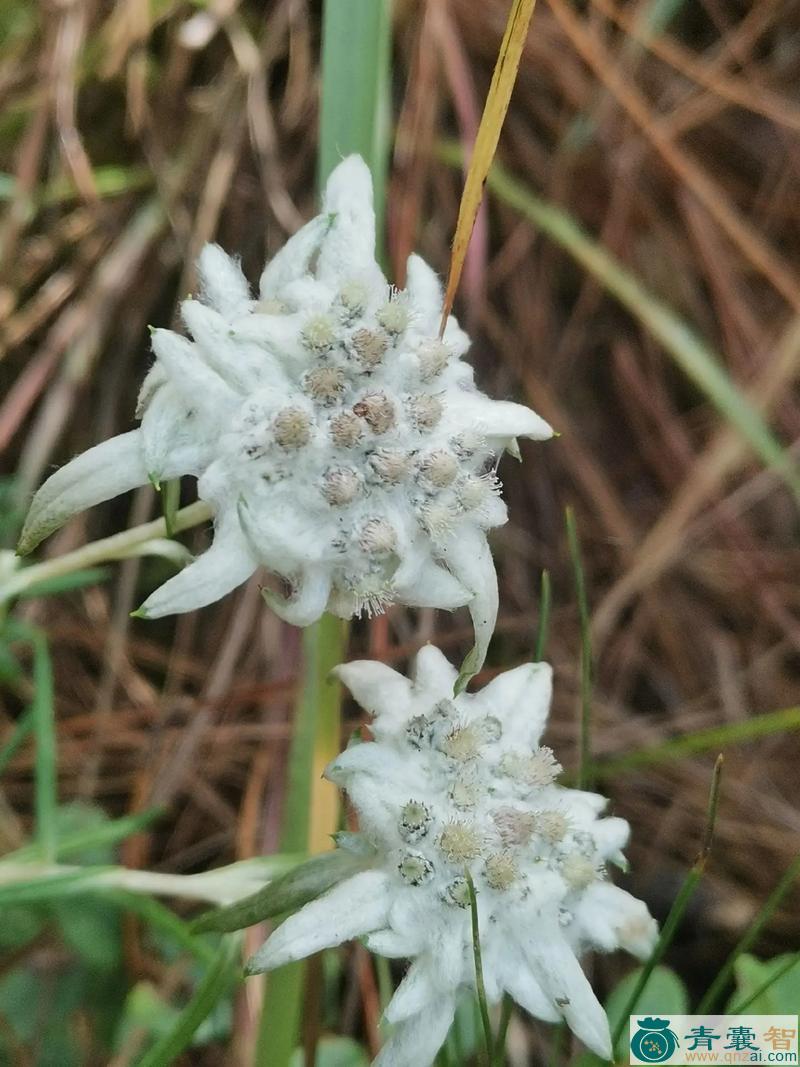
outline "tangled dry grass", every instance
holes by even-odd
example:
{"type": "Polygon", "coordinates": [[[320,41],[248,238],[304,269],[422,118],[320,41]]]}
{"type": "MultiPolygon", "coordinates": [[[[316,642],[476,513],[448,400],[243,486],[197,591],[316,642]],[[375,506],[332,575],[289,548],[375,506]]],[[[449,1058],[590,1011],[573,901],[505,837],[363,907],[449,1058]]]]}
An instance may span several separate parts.
{"type": "MultiPolygon", "coordinates": [[[[557,442],[525,449],[522,467],[507,458],[502,469],[512,520],[497,536],[502,614],[490,661],[498,668],[523,660],[534,645],[540,569],[553,574],[554,608],[549,649],[559,684],[551,739],[568,767],[575,756],[580,631],[562,518],[565,503],[576,507],[592,604],[596,667],[593,714],[594,755],[610,759],[679,735],[797,704],[800,690],[800,606],[796,503],[776,472],[766,471],[637,319],[563,249],[492,197],[478,222],[457,309],[473,334],[477,377],[492,395],[523,397],[562,432],[557,442]]],[[[2,215],[0,222],[0,448],[20,502],[54,464],[131,425],[135,396],[149,359],[147,324],[172,324],[177,298],[192,287],[192,260],[209,238],[239,252],[249,277],[313,209],[320,5],[302,0],[214,0],[202,9],[178,2],[51,0],[37,7],[9,0],[7,34],[0,48],[2,215]]],[[[800,7],[790,0],[540,1],[499,152],[504,167],[546,200],[565,209],[646,287],[704,335],[796,456],[800,435],[796,385],[800,355],[800,226],[796,191],[800,170],[800,7]]],[[[299,648],[297,634],[263,610],[256,583],[196,616],[148,624],[127,618],[164,563],[128,561],[104,584],[18,609],[47,628],[55,657],[61,797],[93,798],[115,814],[161,805],[167,812],[155,830],[126,844],[125,863],[188,872],[275,849],[299,648]]],[[[436,152],[443,136],[470,142],[508,12],[505,0],[407,0],[397,5],[393,83],[395,137],[387,251],[397,277],[412,246],[445,273],[462,179],[436,152]]],[[[729,748],[712,868],[672,956],[684,979],[700,990],[798,850],[797,734],[788,733],[729,748]]],[[[701,838],[713,751],[609,774],[603,782],[617,810],[633,823],[633,887],[662,917],[701,838]]],[[[469,641],[467,617],[396,612],[354,628],[350,651],[399,662],[432,635],[457,657],[469,641]]],[[[148,488],[74,521],[45,547],[49,556],[157,515],[158,500],[148,488]]],[[[0,833],[6,848],[25,837],[31,805],[32,751],[23,747],[4,776],[0,833]]],[[[761,946],[765,951],[800,947],[797,895],[772,922],[761,946]]],[[[10,730],[24,692],[5,696],[1,729],[10,730]]],[[[148,968],[131,927],[130,967],[148,968]]]]}

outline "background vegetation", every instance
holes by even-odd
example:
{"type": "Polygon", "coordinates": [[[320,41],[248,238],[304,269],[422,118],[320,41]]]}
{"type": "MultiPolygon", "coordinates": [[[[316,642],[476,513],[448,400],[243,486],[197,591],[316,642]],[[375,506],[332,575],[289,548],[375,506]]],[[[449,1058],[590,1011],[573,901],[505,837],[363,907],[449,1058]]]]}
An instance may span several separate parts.
{"type": "MultiPolygon", "coordinates": [[[[502,470],[512,521],[494,537],[501,582],[501,617],[485,676],[531,656],[537,636],[541,568],[551,573],[553,600],[547,651],[558,680],[550,740],[567,768],[577,768],[581,631],[563,507],[574,506],[591,609],[593,776],[633,827],[629,886],[664,920],[702,843],[713,758],[726,752],[712,857],[657,975],[656,1011],[699,1002],[717,976],[721,1003],[747,1000],[800,951],[797,778],[800,676],[797,495],[800,236],[796,189],[800,167],[800,8],[788,0],[589,0],[540,0],[455,308],[475,339],[471,357],[487,392],[527,400],[562,432],[554,443],[523,447],[523,466],[506,458],[502,470]],[[737,945],[745,950],[731,970],[723,966],[737,945]]],[[[301,637],[263,609],[256,581],[202,613],[152,623],[127,615],[176,564],[157,555],[82,573],[7,605],[0,644],[0,908],[0,1057],[13,1064],[270,1063],[258,1029],[261,985],[234,981],[241,945],[192,935],[184,921],[198,905],[162,905],[110,883],[89,893],[75,872],[19,880],[22,862],[123,866],[164,876],[195,874],[278,851],[301,637]]],[[[55,464],[131,424],[136,393],[149,362],[147,325],[175,325],[175,302],[192,288],[195,254],[209,238],[240,254],[249,278],[314,209],[319,135],[322,10],[307,0],[3,2],[0,18],[0,440],[3,456],[1,537],[11,549],[28,496],[55,464]]],[[[406,254],[416,247],[445,275],[462,183],[461,150],[472,142],[508,12],[508,0],[401,0],[393,12],[387,260],[401,285],[406,254]]],[[[309,968],[304,996],[305,1047],[325,1034],[323,1065],[363,1063],[361,1048],[375,1048],[387,974],[358,947],[309,968]]],[[[352,627],[349,650],[400,665],[432,636],[457,661],[470,644],[467,615],[400,611],[352,627]]],[[[159,498],[149,487],[76,519],[43,548],[47,558],[160,514],[159,498]]],[[[511,1062],[567,1061],[571,1050],[547,1028],[512,1022],[511,1062]]],[[[761,1011],[798,1010],[798,970],[788,970],[753,1002],[761,1011]]],[[[611,994],[631,964],[616,957],[593,965],[598,989],[611,994]]],[[[474,1024],[467,1010],[449,1060],[468,1063],[474,1024]]],[[[202,529],[183,539],[195,551],[205,543],[202,529]]],[[[252,951],[264,932],[249,930],[243,951],[252,951]]],[[[239,877],[259,878],[267,868],[256,864],[239,877]]],[[[360,726],[353,707],[344,734],[360,726]]]]}

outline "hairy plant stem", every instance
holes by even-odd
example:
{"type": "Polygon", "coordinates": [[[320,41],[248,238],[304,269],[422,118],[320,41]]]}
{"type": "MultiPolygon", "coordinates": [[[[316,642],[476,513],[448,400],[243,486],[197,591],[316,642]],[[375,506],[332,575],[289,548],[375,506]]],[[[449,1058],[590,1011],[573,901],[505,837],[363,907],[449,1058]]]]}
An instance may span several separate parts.
{"type": "MultiPolygon", "coordinates": [[[[35,585],[110,561],[125,559],[149,553],[149,546],[161,548],[157,543],[167,537],[167,523],[165,518],[160,518],[114,535],[88,544],[54,559],[31,565],[15,572],[5,581],[0,584],[0,604],[15,598],[35,585]]],[[[213,513],[209,505],[199,500],[175,513],[171,526],[171,534],[179,533],[209,520],[213,513]]]]}

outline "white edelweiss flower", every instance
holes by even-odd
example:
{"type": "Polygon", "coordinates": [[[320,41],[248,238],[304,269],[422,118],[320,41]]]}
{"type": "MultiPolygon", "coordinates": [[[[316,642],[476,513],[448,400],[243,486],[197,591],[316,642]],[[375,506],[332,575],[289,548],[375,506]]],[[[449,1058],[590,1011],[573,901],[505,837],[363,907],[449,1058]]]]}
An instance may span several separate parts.
{"type": "Polygon", "coordinates": [[[327,183],[321,213],[294,235],[266,267],[255,299],[237,263],[215,245],[207,245],[199,258],[200,296],[182,303],[182,317],[192,340],[164,328],[152,332],[156,361],[145,380],[136,410],[142,427],[90,449],[57,471],[36,494],[19,544],[24,554],[76,512],[142,484],[190,474],[198,478],[198,494],[215,512],[214,546],[147,599],[141,613],[153,617],[196,609],[225,595],[263,565],[290,583],[289,599],[269,595],[272,608],[290,623],[307,626],[327,609],[345,617],[394,603],[451,608],[470,603],[481,661],[497,615],[497,583],[486,531],[507,521],[494,469],[500,455],[519,435],[541,440],[553,435],[547,423],[523,405],[489,399],[474,386],[471,368],[461,360],[470,342],[452,316],[440,341],[438,331],[443,297],[439,279],[419,256],[409,257],[406,291],[391,289],[375,260],[375,224],[370,173],[360,157],[350,156],[338,166],[327,183]]]}
{"type": "Polygon", "coordinates": [[[427,645],[417,657],[412,681],[376,661],[358,661],[338,667],[336,673],[372,718],[373,741],[351,746],[328,767],[325,775],[345,790],[378,857],[372,869],[348,878],[283,922],[254,957],[250,971],[270,969],[355,937],[364,937],[372,952],[413,961],[385,1012],[394,1029],[376,1062],[381,1067],[427,1067],[447,1035],[460,990],[474,987],[474,967],[467,870],[476,886],[486,997],[495,1003],[507,992],[532,1015],[552,1023],[563,1018],[587,1047],[606,1059],[612,1055],[608,1021],[579,963],[579,954],[591,948],[609,951],[621,948],[646,959],[656,942],[657,926],[644,904],[609,881],[605,865],[621,862],[630,827],[620,818],[601,817],[605,798],[554,784],[560,769],[551,751],[539,744],[550,705],[552,671],[546,663],[526,664],[497,676],[477,694],[452,695],[456,671],[436,648],[427,645]]]}

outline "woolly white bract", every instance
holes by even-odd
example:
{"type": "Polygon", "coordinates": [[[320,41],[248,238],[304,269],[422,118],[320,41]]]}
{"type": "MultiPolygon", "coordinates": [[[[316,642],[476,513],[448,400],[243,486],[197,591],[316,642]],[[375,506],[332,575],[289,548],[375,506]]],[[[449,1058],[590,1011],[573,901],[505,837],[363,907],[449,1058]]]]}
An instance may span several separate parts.
{"type": "Polygon", "coordinates": [[[443,297],[438,278],[419,256],[409,257],[407,290],[391,289],[375,260],[375,225],[370,174],[361,159],[352,155],[338,166],[326,186],[321,213],[287,242],[261,275],[258,299],[253,299],[239,265],[215,245],[206,246],[199,259],[200,297],[182,303],[182,316],[193,341],[168,330],[154,330],[152,344],[157,359],[144,383],[137,405],[142,427],[93,448],[55,473],[36,494],[19,546],[25,553],[77,511],[151,480],[157,483],[186,474],[198,477],[198,495],[214,508],[216,525],[213,547],[146,600],[141,613],[152,617],[194,609],[214,601],[247,579],[261,563],[288,581],[290,597],[268,596],[273,609],[293,624],[308,625],[327,609],[345,617],[394,602],[443,608],[471,604],[479,646],[485,648],[496,617],[498,588],[485,531],[507,520],[494,470],[498,457],[519,436],[546,439],[553,431],[538,415],[522,405],[490,400],[474,387],[471,368],[460,360],[470,341],[451,317],[441,342],[437,337],[443,297]]]}
{"type": "Polygon", "coordinates": [[[345,789],[359,816],[361,827],[381,858],[373,868],[352,876],[286,920],[253,958],[250,971],[269,969],[361,935],[374,953],[413,960],[387,1009],[385,1018],[396,1026],[376,1062],[383,1067],[423,1067],[433,1061],[452,1020],[459,991],[475,983],[467,870],[475,883],[487,997],[494,1003],[506,992],[535,1017],[552,1022],[563,1018],[588,1048],[607,1058],[611,1051],[608,1021],[577,959],[590,948],[611,951],[621,947],[644,959],[653,947],[658,929],[644,904],[607,880],[606,862],[621,863],[630,827],[621,818],[601,818],[605,798],[554,784],[560,768],[549,748],[539,746],[551,699],[551,668],[545,664],[527,664],[499,675],[475,695],[452,696],[456,672],[437,649],[427,645],[417,657],[413,682],[378,662],[362,661],[340,666],[336,673],[372,716],[375,741],[351,746],[327,768],[327,777],[345,789]]]}

